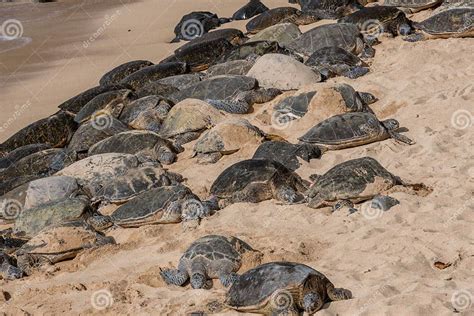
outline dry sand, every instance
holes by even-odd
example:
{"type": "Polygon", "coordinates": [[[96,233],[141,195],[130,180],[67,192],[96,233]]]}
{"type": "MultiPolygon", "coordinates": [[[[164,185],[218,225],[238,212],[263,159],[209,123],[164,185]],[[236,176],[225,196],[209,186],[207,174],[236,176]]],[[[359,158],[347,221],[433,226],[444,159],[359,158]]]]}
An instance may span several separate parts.
{"type": "MultiPolygon", "coordinates": [[[[452,315],[455,311],[474,316],[474,126],[474,65],[472,61],[474,39],[453,39],[408,43],[399,39],[383,38],[372,64],[370,74],[355,80],[338,78],[327,83],[347,82],[357,89],[375,94],[380,100],[371,106],[380,118],[396,118],[409,130],[406,134],[418,142],[413,146],[404,146],[389,140],[353,149],[331,152],[299,169],[298,174],[307,179],[312,173],[320,173],[345,160],[368,155],[377,159],[389,170],[408,181],[425,183],[434,189],[427,198],[397,192],[392,195],[402,203],[387,212],[373,216],[362,211],[351,215],[311,209],[304,206],[283,206],[271,201],[255,204],[235,204],[204,221],[197,230],[183,232],[181,224],[116,230],[111,233],[120,244],[81,254],[74,260],[57,265],[57,270],[12,282],[0,281],[0,310],[8,315],[27,314],[126,314],[183,315],[188,312],[206,309],[206,303],[223,297],[225,291],[217,282],[211,291],[166,286],[159,277],[159,267],[176,265],[183,250],[195,239],[209,233],[236,235],[264,253],[263,261],[290,260],[307,264],[326,274],[336,285],[351,289],[355,299],[328,304],[318,315],[452,315]]],[[[247,1],[201,0],[158,1],[148,0],[143,2],[103,1],[81,5],[79,1],[32,5],[0,4],[0,17],[22,20],[24,35],[34,40],[22,48],[0,52],[1,122],[4,128],[0,134],[1,141],[30,122],[55,112],[58,104],[79,92],[95,85],[102,74],[114,66],[133,59],[147,59],[156,62],[170,54],[179,44],[168,44],[175,24],[183,14],[198,9],[214,11],[226,17],[247,1]],[[104,31],[85,48],[84,43],[104,24],[104,31]]],[[[253,154],[254,146],[223,158],[214,166],[197,166],[188,149],[171,168],[187,177],[186,184],[203,197],[218,174],[226,167],[253,154]]],[[[270,133],[275,131],[293,141],[313,125],[309,121],[295,121],[282,130],[262,123],[257,114],[271,108],[271,104],[255,106],[255,113],[244,116],[270,133]]],[[[286,1],[265,1],[271,7],[287,5],[286,1]]],[[[429,15],[429,10],[414,16],[418,20],[429,15]]],[[[242,27],[244,23],[226,25],[242,27]]],[[[225,315],[236,314],[228,310],[225,315]]]]}

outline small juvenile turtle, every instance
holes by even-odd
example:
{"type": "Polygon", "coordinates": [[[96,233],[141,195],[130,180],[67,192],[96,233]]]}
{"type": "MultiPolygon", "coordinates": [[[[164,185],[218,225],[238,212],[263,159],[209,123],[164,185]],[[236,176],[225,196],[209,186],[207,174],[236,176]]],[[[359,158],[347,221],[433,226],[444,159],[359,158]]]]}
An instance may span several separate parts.
{"type": "Polygon", "coordinates": [[[23,271],[17,267],[16,267],[14,259],[1,250],[0,251],[0,276],[5,280],[14,280],[23,277],[23,271]]]}
{"type": "Polygon", "coordinates": [[[364,36],[369,40],[374,40],[379,33],[383,32],[391,34],[392,36],[401,35],[408,35],[411,31],[411,23],[407,18],[404,12],[395,7],[389,6],[374,6],[370,7],[366,7],[347,16],[338,20],[338,23],[351,23],[357,25],[364,36]]]}
{"type": "Polygon", "coordinates": [[[320,19],[336,19],[341,17],[352,13],[362,8],[358,1],[354,0],[289,0],[290,3],[298,3],[301,7],[302,12],[312,15],[320,19]]]}
{"type": "Polygon", "coordinates": [[[433,7],[444,1],[440,0],[384,0],[383,5],[386,6],[391,6],[400,8],[407,11],[411,13],[413,13],[426,9],[433,7]]]}
{"type": "Polygon", "coordinates": [[[208,235],[195,240],[184,253],[180,259],[178,269],[161,269],[160,274],[166,283],[175,285],[182,286],[189,280],[193,289],[209,288],[213,285],[211,279],[219,279],[223,286],[228,287],[232,285],[238,278],[236,272],[240,269],[243,260],[242,256],[246,253],[250,253],[261,254],[243,241],[233,236],[208,235]]]}
{"type": "Polygon", "coordinates": [[[432,191],[423,184],[407,184],[384,168],[381,164],[371,157],[365,157],[347,161],[337,165],[321,176],[315,177],[316,181],[311,187],[306,194],[309,201],[308,206],[314,208],[319,208],[329,206],[334,206],[341,202],[356,203],[368,200],[379,194],[401,190],[407,191],[409,193],[421,195],[426,195],[432,191]]]}
{"type": "Polygon", "coordinates": [[[219,175],[210,188],[210,193],[218,199],[219,206],[222,208],[232,203],[245,202],[255,203],[274,198],[282,202],[291,203],[297,202],[301,197],[301,193],[306,190],[306,185],[302,179],[296,174],[280,163],[275,161],[259,159],[250,159],[235,163],[226,169],[219,175]]]}
{"type": "MultiPolygon", "coordinates": [[[[156,82],[158,83],[170,86],[177,89],[178,90],[182,90],[197,83],[201,81],[202,77],[202,73],[195,73],[191,74],[185,74],[173,76],[161,79],[156,82]]],[[[166,96],[168,95],[164,95],[162,96],[166,96]]]]}
{"type": "Polygon", "coordinates": [[[463,37],[474,37],[474,7],[453,7],[438,13],[419,23],[413,21],[413,27],[418,31],[414,34],[412,34],[404,38],[404,40],[412,42],[429,39],[438,38],[463,37]]]}
{"type": "Polygon", "coordinates": [[[90,147],[88,152],[89,156],[98,154],[109,153],[123,153],[148,156],[153,160],[157,160],[163,164],[172,164],[176,159],[177,150],[173,146],[168,140],[162,138],[156,133],[149,131],[141,131],[135,130],[116,134],[97,143],[90,147]]]}
{"type": "Polygon", "coordinates": [[[183,185],[177,184],[178,185],[163,186],[151,189],[142,193],[119,207],[111,214],[111,218],[115,225],[127,228],[130,227],[138,227],[146,225],[177,223],[184,221],[189,221],[198,220],[211,215],[211,210],[216,208],[206,202],[201,202],[199,198],[190,189],[183,185]]]}
{"type": "Polygon", "coordinates": [[[16,254],[18,267],[25,272],[26,275],[29,275],[36,269],[59,262],[75,258],[81,252],[86,249],[95,248],[116,243],[112,237],[107,237],[95,231],[83,222],[70,222],[48,227],[31,239],[18,250],[16,254]]]}
{"type": "Polygon", "coordinates": [[[112,116],[107,114],[103,114],[99,113],[90,118],[90,120],[80,125],[80,126],[74,134],[69,144],[68,148],[75,151],[79,154],[87,153],[90,147],[100,141],[118,133],[128,131],[129,129],[126,125],[112,116]]]}
{"type": "Polygon", "coordinates": [[[187,72],[188,68],[185,63],[177,62],[169,62],[145,67],[129,75],[122,80],[119,84],[131,86],[134,90],[138,90],[146,84],[150,82],[158,80],[166,77],[183,74],[187,72]]]}
{"type": "Polygon", "coordinates": [[[279,23],[290,22],[299,25],[303,25],[315,22],[318,19],[312,19],[304,14],[299,10],[295,8],[291,7],[278,7],[266,11],[256,16],[246,24],[246,30],[251,34],[255,34],[264,29],[279,23]]]}
{"type": "Polygon", "coordinates": [[[190,13],[183,16],[179,22],[175,27],[174,32],[176,36],[171,42],[172,43],[179,42],[180,40],[184,40],[188,41],[201,36],[206,33],[213,29],[218,27],[222,24],[229,22],[231,20],[223,18],[219,18],[216,14],[206,11],[195,11],[190,13]]]}
{"type": "Polygon", "coordinates": [[[357,78],[369,72],[368,65],[358,57],[342,48],[338,47],[325,47],[314,52],[305,63],[305,65],[310,66],[313,70],[317,71],[326,78],[330,78],[336,76],[344,76],[353,79],[357,78]]]}
{"type": "Polygon", "coordinates": [[[174,145],[178,148],[182,145],[198,138],[202,132],[218,123],[220,121],[224,119],[224,115],[219,111],[207,103],[203,101],[195,99],[185,99],[174,106],[169,112],[162,125],[160,132],[161,136],[172,140],[174,145]]]}
{"type": "Polygon", "coordinates": [[[364,57],[373,57],[375,53],[374,49],[367,43],[356,25],[349,23],[335,23],[318,26],[304,33],[297,39],[289,45],[289,48],[299,53],[308,57],[321,48],[333,46],[340,47],[356,55],[364,57]]]}
{"type": "Polygon", "coordinates": [[[21,159],[27,156],[42,150],[50,149],[52,145],[41,143],[36,144],[31,144],[22,146],[17,148],[10,152],[4,157],[0,159],[0,169],[4,169],[14,164],[21,159]]]}
{"type": "Polygon", "coordinates": [[[268,141],[262,143],[255,152],[252,159],[263,159],[277,161],[291,170],[294,171],[300,167],[301,165],[298,158],[308,162],[312,159],[319,159],[321,156],[321,151],[318,147],[304,144],[293,144],[283,141],[268,141]]]}
{"type": "Polygon", "coordinates": [[[152,131],[158,133],[161,128],[162,122],[166,117],[173,103],[169,100],[156,95],[150,95],[134,101],[123,109],[119,119],[133,129],[152,131]]]}
{"type": "Polygon", "coordinates": [[[250,0],[248,3],[236,11],[232,16],[232,20],[244,20],[249,19],[259,14],[269,10],[269,8],[264,5],[260,0],[250,0]]]}
{"type": "Polygon", "coordinates": [[[83,196],[76,198],[67,198],[51,202],[32,208],[23,210],[15,221],[14,232],[16,235],[25,238],[32,238],[37,235],[40,231],[50,226],[72,221],[78,221],[83,220],[99,231],[112,226],[111,220],[94,212],[90,209],[89,200],[83,196]]]}
{"type": "Polygon", "coordinates": [[[404,135],[395,132],[399,127],[398,121],[394,119],[390,119],[380,122],[374,114],[365,112],[353,112],[336,115],[319,123],[312,128],[304,135],[298,138],[301,142],[317,146],[323,150],[335,150],[359,146],[391,138],[403,143],[411,145],[416,143],[404,135]]]}
{"type": "Polygon", "coordinates": [[[199,164],[213,163],[217,162],[223,155],[233,154],[245,146],[252,144],[258,144],[268,136],[265,133],[253,125],[248,121],[244,119],[230,119],[221,122],[201,135],[201,136],[195,144],[193,150],[199,164]]]}
{"type": "Polygon", "coordinates": [[[303,311],[309,314],[313,314],[322,308],[325,303],[332,301],[346,300],[352,298],[352,293],[348,290],[335,287],[326,276],[310,267],[302,264],[290,262],[271,262],[259,266],[244,273],[235,281],[227,293],[225,302],[227,306],[235,310],[243,312],[252,312],[261,313],[267,315],[300,315],[303,311]]]}
{"type": "Polygon", "coordinates": [[[87,121],[99,111],[104,114],[106,113],[116,118],[119,117],[121,112],[126,105],[136,99],[136,95],[130,90],[126,89],[120,89],[122,90],[117,90],[106,92],[97,96],[90,101],[76,114],[74,119],[76,123],[82,123],[87,121]]]}
{"type": "Polygon", "coordinates": [[[206,73],[206,79],[217,76],[222,75],[246,75],[253,65],[255,61],[245,60],[235,60],[233,61],[229,61],[224,63],[220,63],[210,67],[206,73]]]}
{"type": "Polygon", "coordinates": [[[77,125],[74,121],[74,117],[70,114],[60,110],[59,112],[46,118],[37,121],[22,129],[10,137],[0,145],[0,153],[7,153],[25,145],[36,144],[41,143],[49,145],[52,147],[64,147],[69,141],[77,128],[77,125]]]}
{"type": "Polygon", "coordinates": [[[309,104],[314,96],[316,95],[317,91],[311,91],[287,97],[276,104],[273,109],[277,112],[277,120],[291,120],[303,117],[307,113],[309,104]]]}
{"type": "Polygon", "coordinates": [[[104,86],[105,85],[117,84],[123,79],[129,75],[145,67],[153,65],[153,63],[149,61],[145,60],[136,60],[127,62],[116,67],[104,74],[99,81],[100,85],[104,86]]]}
{"type": "Polygon", "coordinates": [[[61,110],[66,111],[72,113],[77,113],[81,108],[95,97],[103,93],[110,91],[131,88],[127,85],[119,84],[114,84],[110,85],[101,85],[88,89],[69,99],[58,106],[61,110]]]}

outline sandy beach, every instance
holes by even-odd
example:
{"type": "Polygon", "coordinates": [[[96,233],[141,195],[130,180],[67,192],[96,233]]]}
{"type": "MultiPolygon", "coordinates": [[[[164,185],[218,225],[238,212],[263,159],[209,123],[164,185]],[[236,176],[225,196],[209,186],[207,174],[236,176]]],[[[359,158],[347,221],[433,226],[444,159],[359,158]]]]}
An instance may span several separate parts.
{"type": "MultiPolygon", "coordinates": [[[[370,73],[354,80],[338,77],[303,89],[319,90],[343,81],[358,90],[373,93],[379,100],[370,106],[380,119],[396,118],[417,143],[412,146],[402,145],[390,139],[359,147],[329,152],[298,169],[297,173],[306,180],[314,173],[321,174],[337,164],[353,158],[368,156],[375,158],[387,169],[403,179],[414,183],[422,182],[434,190],[426,197],[399,192],[390,195],[402,202],[387,212],[368,214],[362,210],[350,215],[299,205],[282,205],[273,199],[257,204],[239,203],[229,206],[203,221],[197,229],[186,231],[178,224],[148,226],[110,231],[117,244],[83,252],[73,260],[60,263],[48,272],[13,281],[0,280],[0,315],[183,315],[197,311],[209,312],[207,303],[225,298],[225,288],[217,281],[211,290],[196,290],[186,287],[167,286],[159,275],[159,267],[175,267],[184,249],[196,239],[207,234],[221,234],[237,236],[263,253],[263,262],[290,260],[306,264],[326,274],[334,284],[352,290],[353,299],[328,304],[315,315],[451,315],[474,315],[474,87],[473,38],[452,38],[410,43],[398,38],[382,37],[370,66],[370,73]]],[[[0,142],[28,124],[56,112],[59,104],[80,92],[96,85],[103,74],[117,65],[140,58],[157,63],[184,43],[170,44],[174,27],[183,15],[194,10],[212,11],[223,17],[229,16],[248,1],[242,0],[210,0],[70,1],[51,3],[0,3],[0,22],[11,18],[22,22],[22,38],[11,42],[0,41],[0,142]]],[[[251,146],[223,158],[214,165],[198,165],[191,156],[193,141],[168,170],[183,174],[186,185],[202,198],[206,198],[213,181],[225,168],[241,160],[251,158],[257,146],[251,146]]],[[[270,111],[277,102],[296,91],[289,91],[270,102],[254,106],[254,112],[242,116],[266,132],[279,135],[293,143],[313,125],[310,118],[294,121],[283,128],[267,124],[261,117],[265,110],[270,111]]],[[[268,7],[288,6],[285,0],[265,0],[268,7]]],[[[425,10],[410,17],[418,22],[429,16],[432,10],[425,10]]],[[[246,20],[224,25],[244,30],[246,20]]],[[[304,31],[329,21],[322,21],[299,28],[304,31]]],[[[234,311],[224,310],[217,315],[238,315],[234,311]]]]}

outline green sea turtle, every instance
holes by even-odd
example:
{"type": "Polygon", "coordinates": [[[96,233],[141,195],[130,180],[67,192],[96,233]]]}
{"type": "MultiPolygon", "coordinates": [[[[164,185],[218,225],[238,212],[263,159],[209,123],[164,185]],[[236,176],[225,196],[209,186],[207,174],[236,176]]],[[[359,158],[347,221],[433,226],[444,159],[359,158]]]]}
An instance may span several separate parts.
{"type": "Polygon", "coordinates": [[[458,8],[473,8],[474,6],[474,1],[472,0],[445,0],[440,4],[442,5],[438,6],[434,11],[433,9],[432,15],[435,15],[441,12],[449,9],[458,8]]]}
{"type": "Polygon", "coordinates": [[[114,84],[110,85],[100,85],[89,89],[84,91],[73,97],[67,100],[58,106],[61,110],[66,111],[72,113],[76,113],[86,104],[95,97],[103,93],[110,91],[130,88],[130,86],[121,84],[114,84]]]}
{"type": "Polygon", "coordinates": [[[5,280],[14,280],[23,277],[23,271],[19,268],[16,266],[14,258],[13,258],[0,249],[0,276],[5,280]]]}
{"type": "Polygon", "coordinates": [[[211,204],[206,202],[202,202],[190,189],[180,184],[175,185],[171,185],[154,188],[144,192],[122,205],[111,214],[111,218],[114,224],[123,227],[139,227],[145,225],[150,225],[185,222],[199,220],[210,215],[212,210],[216,208],[211,204]]]}
{"type": "Polygon", "coordinates": [[[34,153],[51,148],[51,145],[42,143],[38,143],[36,144],[31,144],[22,146],[15,149],[11,151],[7,154],[4,157],[0,158],[0,170],[8,167],[25,157],[34,153]]]}
{"type": "Polygon", "coordinates": [[[278,43],[281,47],[285,47],[300,36],[302,34],[298,26],[293,23],[281,23],[274,25],[264,29],[256,34],[246,42],[248,43],[256,41],[273,41],[278,43]]]}
{"type": "Polygon", "coordinates": [[[320,19],[336,19],[341,17],[352,13],[362,8],[358,1],[354,0],[289,0],[290,3],[298,3],[301,7],[302,12],[311,15],[320,19]]]}
{"type": "Polygon", "coordinates": [[[209,192],[218,199],[219,206],[222,208],[232,203],[245,202],[255,203],[274,198],[280,201],[288,203],[293,203],[301,199],[301,195],[306,189],[306,183],[296,174],[280,163],[275,161],[259,159],[251,159],[238,162],[225,169],[217,178],[212,185],[209,192]]]}
{"type": "Polygon", "coordinates": [[[159,134],[165,138],[171,139],[176,147],[180,149],[180,146],[198,138],[201,133],[224,119],[225,115],[207,103],[203,101],[186,97],[184,100],[176,104],[169,112],[164,120],[159,134]]]}
{"type": "Polygon", "coordinates": [[[91,146],[106,138],[121,132],[128,131],[129,129],[125,124],[108,114],[102,114],[99,112],[90,118],[90,120],[80,125],[80,126],[74,134],[69,144],[68,148],[75,151],[82,156],[82,155],[88,151],[91,146]]]}
{"type": "Polygon", "coordinates": [[[274,25],[280,23],[290,22],[299,25],[303,25],[312,23],[317,21],[317,19],[307,15],[295,8],[291,7],[278,7],[266,11],[251,19],[246,25],[246,29],[248,33],[253,34],[257,33],[262,30],[266,28],[274,25]]]}
{"type": "Polygon", "coordinates": [[[334,23],[318,26],[304,33],[297,39],[289,45],[289,48],[299,53],[308,57],[320,49],[326,47],[335,46],[340,47],[356,55],[364,57],[373,57],[375,53],[374,49],[367,43],[356,25],[349,23],[334,23]]]}
{"type": "Polygon", "coordinates": [[[407,184],[398,177],[386,170],[381,164],[371,157],[364,157],[344,162],[335,166],[321,176],[314,176],[315,182],[306,193],[309,207],[316,208],[331,206],[337,206],[340,202],[356,203],[368,200],[379,194],[401,190],[420,195],[425,195],[432,191],[423,184],[407,184]]]}
{"type": "Polygon", "coordinates": [[[222,56],[219,62],[222,63],[230,61],[239,60],[247,60],[254,61],[261,56],[271,53],[276,53],[281,54],[288,55],[299,61],[303,62],[303,58],[296,54],[291,50],[285,47],[281,47],[278,42],[274,41],[250,41],[243,44],[235,47],[229,52],[225,55],[222,56]]]}
{"type": "Polygon", "coordinates": [[[271,262],[259,266],[244,273],[234,282],[227,293],[225,302],[227,306],[238,311],[245,312],[255,312],[267,315],[300,315],[303,311],[309,314],[313,314],[322,308],[325,303],[332,301],[346,300],[352,298],[352,293],[348,290],[335,287],[326,276],[310,267],[302,264],[290,262],[271,262]]]}
{"type": "Polygon", "coordinates": [[[180,90],[170,85],[162,83],[158,81],[152,81],[147,83],[138,89],[135,93],[135,94],[138,98],[142,98],[148,96],[157,96],[166,97],[180,90]]]}
{"type": "Polygon", "coordinates": [[[195,38],[201,37],[204,34],[215,28],[219,27],[220,25],[225,23],[230,22],[230,19],[223,18],[219,18],[216,14],[206,11],[194,11],[186,15],[185,14],[175,27],[174,32],[176,36],[170,43],[178,42],[181,40],[189,41],[195,38]]]}
{"type": "Polygon", "coordinates": [[[2,195],[21,185],[30,181],[49,176],[53,174],[76,161],[78,155],[73,151],[65,149],[53,148],[34,153],[21,159],[14,164],[0,172],[0,195],[2,195]]]}
{"type": "MultiPolygon", "coordinates": [[[[157,83],[158,83],[170,86],[177,89],[178,90],[182,90],[197,83],[202,79],[203,75],[200,73],[194,73],[190,74],[185,74],[168,77],[158,80],[157,83]]],[[[166,96],[168,95],[164,95],[162,96],[166,96]]]]}
{"type": "Polygon", "coordinates": [[[153,160],[157,160],[163,164],[172,164],[176,159],[177,150],[173,146],[168,140],[162,138],[156,133],[149,131],[143,131],[135,130],[133,131],[128,131],[116,134],[97,143],[90,147],[88,152],[89,156],[98,154],[109,153],[123,153],[148,156],[153,160]]]}
{"type": "Polygon", "coordinates": [[[396,132],[399,128],[398,120],[390,119],[380,122],[374,114],[366,112],[353,112],[336,115],[319,123],[312,128],[305,134],[298,139],[305,144],[311,144],[318,147],[322,150],[335,150],[354,147],[391,138],[403,143],[411,145],[416,143],[407,137],[396,132]]]}
{"type": "Polygon", "coordinates": [[[135,61],[130,61],[120,65],[114,68],[103,75],[99,81],[100,85],[104,86],[105,85],[117,84],[123,79],[129,75],[145,67],[152,66],[153,64],[152,62],[145,60],[133,60],[135,61]]]}
{"type": "Polygon", "coordinates": [[[357,25],[362,33],[368,41],[374,40],[383,32],[387,33],[393,36],[399,35],[408,35],[411,31],[411,21],[409,21],[404,12],[395,7],[389,6],[375,6],[371,7],[366,7],[338,20],[338,23],[351,23],[357,25]]]}
{"type": "Polygon", "coordinates": [[[31,208],[23,210],[15,221],[14,232],[17,236],[30,239],[37,235],[42,230],[50,226],[66,222],[83,220],[99,231],[112,226],[110,219],[92,211],[89,200],[84,197],[79,197],[75,198],[67,198],[50,202],[31,208]]]}
{"type": "Polygon", "coordinates": [[[224,75],[246,75],[253,65],[255,61],[247,60],[235,60],[233,61],[229,61],[224,63],[220,63],[210,67],[206,73],[206,79],[217,76],[224,75]]]}
{"type": "Polygon", "coordinates": [[[321,157],[321,151],[318,147],[304,144],[293,144],[283,141],[268,141],[262,143],[255,152],[252,159],[261,159],[272,160],[280,163],[289,169],[294,171],[301,166],[299,159],[309,162],[312,159],[317,159],[321,157]]]}
{"type": "Polygon", "coordinates": [[[18,267],[25,272],[26,275],[30,275],[36,269],[59,262],[75,258],[81,252],[86,249],[96,248],[110,244],[116,243],[112,237],[107,237],[97,232],[87,225],[82,221],[75,221],[47,227],[31,239],[16,252],[18,267]]]}
{"type": "Polygon", "coordinates": [[[269,10],[269,8],[264,5],[260,0],[249,0],[249,2],[245,5],[236,11],[232,16],[232,20],[244,20],[249,19],[259,14],[269,10]]]}
{"type": "Polygon", "coordinates": [[[29,182],[25,188],[25,193],[23,210],[29,209],[35,207],[62,199],[77,196],[81,190],[75,178],[64,176],[58,176],[55,175],[35,180],[29,182]]]}
{"type": "Polygon", "coordinates": [[[207,235],[196,240],[190,245],[179,260],[178,269],[161,269],[160,274],[166,283],[175,285],[182,286],[189,280],[191,285],[194,289],[208,288],[212,286],[212,279],[219,279],[223,286],[228,287],[232,285],[238,278],[237,272],[240,268],[244,259],[243,256],[248,253],[252,253],[258,256],[260,252],[256,251],[249,245],[243,241],[233,236],[207,235]]]}
{"type": "Polygon", "coordinates": [[[383,5],[386,6],[390,6],[397,7],[405,11],[412,13],[416,12],[433,7],[443,2],[443,0],[384,0],[383,5]]]}
{"type": "Polygon", "coordinates": [[[122,80],[119,84],[131,86],[134,90],[138,90],[146,84],[150,82],[158,80],[167,77],[186,73],[188,69],[187,65],[185,63],[177,62],[171,62],[167,63],[159,64],[142,68],[139,70],[129,75],[122,80]]]}
{"type": "Polygon", "coordinates": [[[258,144],[267,137],[265,133],[253,125],[248,121],[244,119],[235,119],[235,118],[220,122],[215,126],[202,134],[195,144],[193,149],[194,153],[198,160],[198,163],[204,164],[217,162],[222,156],[232,154],[244,147],[253,144],[258,144]]]}
{"type": "MultiPolygon", "coordinates": [[[[239,29],[231,28],[224,28],[226,29],[221,29],[210,32],[204,34],[200,37],[194,39],[186,43],[180,47],[175,50],[175,52],[180,52],[180,51],[188,48],[189,46],[194,45],[200,42],[221,39],[227,40],[229,42],[233,45],[238,45],[243,44],[246,39],[245,35],[239,29]]],[[[163,61],[159,62],[162,63],[163,61]]],[[[172,60],[172,58],[169,59],[172,60]]]]}
{"type": "Polygon", "coordinates": [[[1,144],[0,145],[0,153],[5,154],[25,145],[36,144],[41,143],[50,145],[52,147],[64,147],[69,141],[77,128],[77,124],[74,121],[74,117],[70,114],[60,110],[59,112],[46,118],[37,121],[31,124],[14,134],[1,144]]]}
{"type": "Polygon", "coordinates": [[[304,64],[321,73],[324,78],[330,78],[334,76],[344,76],[353,79],[357,78],[369,72],[368,64],[355,55],[339,47],[324,47],[314,52],[304,64]]]}
{"type": "Polygon", "coordinates": [[[126,105],[136,99],[136,95],[130,90],[126,89],[122,89],[120,90],[110,91],[99,95],[94,98],[85,105],[82,108],[75,116],[74,120],[78,123],[83,123],[90,119],[96,113],[100,111],[100,113],[105,114],[106,113],[116,118],[119,117],[121,112],[126,105]]]}
{"type": "Polygon", "coordinates": [[[161,128],[162,122],[166,117],[173,103],[169,100],[156,95],[150,95],[134,101],[123,109],[119,119],[133,129],[152,131],[158,133],[161,128]]]}
{"type": "Polygon", "coordinates": [[[474,37],[474,7],[452,7],[436,14],[421,22],[412,22],[413,26],[416,30],[416,33],[405,37],[404,40],[412,42],[429,39],[438,38],[463,37],[474,37]]]}

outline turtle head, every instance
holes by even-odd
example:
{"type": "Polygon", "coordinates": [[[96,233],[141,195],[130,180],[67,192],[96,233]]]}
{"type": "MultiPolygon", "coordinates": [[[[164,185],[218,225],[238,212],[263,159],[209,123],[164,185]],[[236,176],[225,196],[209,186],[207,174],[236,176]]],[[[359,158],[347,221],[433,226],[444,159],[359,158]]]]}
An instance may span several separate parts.
{"type": "Polygon", "coordinates": [[[412,29],[412,27],[407,23],[403,23],[399,25],[398,29],[398,33],[403,36],[409,35],[411,33],[412,29]]]}
{"type": "Polygon", "coordinates": [[[383,126],[388,130],[390,131],[394,131],[398,129],[399,127],[399,122],[397,120],[393,119],[387,119],[389,120],[382,121],[383,126]]]}
{"type": "Polygon", "coordinates": [[[190,282],[193,289],[200,289],[205,287],[206,281],[207,280],[205,275],[201,273],[197,272],[195,273],[193,273],[190,279],[190,282]]]}

